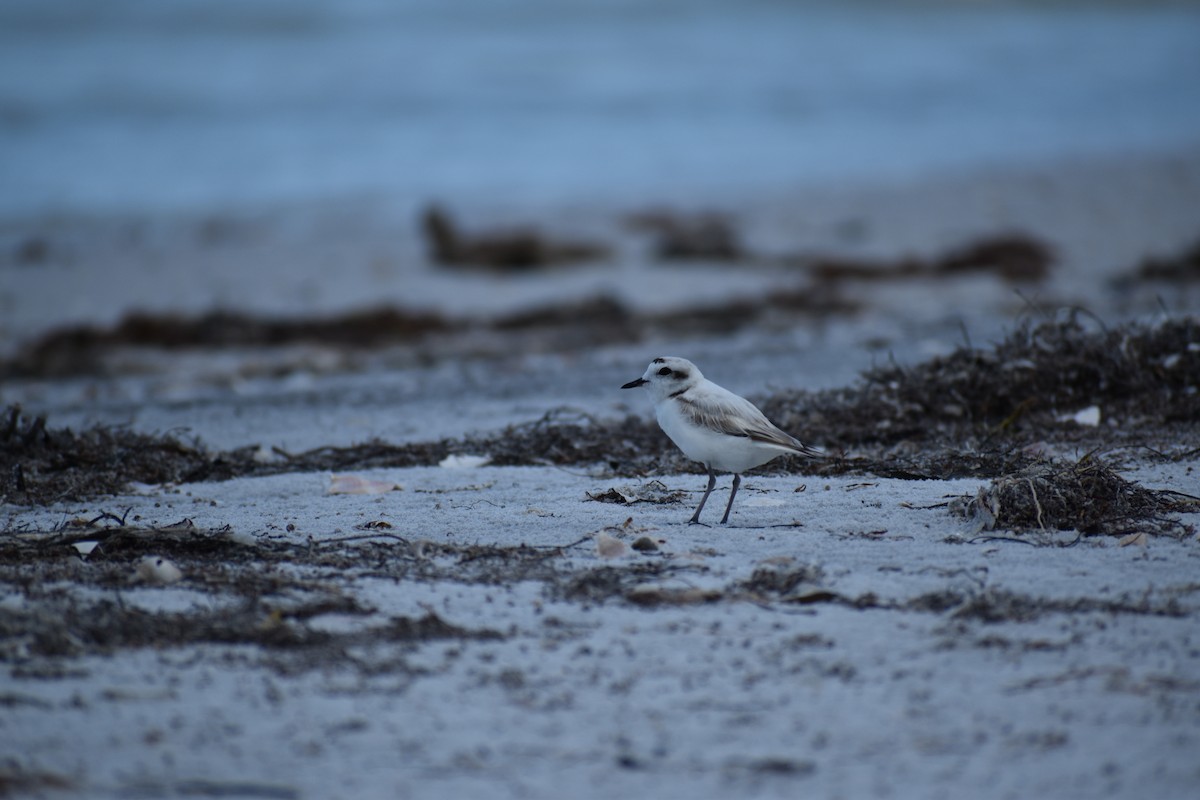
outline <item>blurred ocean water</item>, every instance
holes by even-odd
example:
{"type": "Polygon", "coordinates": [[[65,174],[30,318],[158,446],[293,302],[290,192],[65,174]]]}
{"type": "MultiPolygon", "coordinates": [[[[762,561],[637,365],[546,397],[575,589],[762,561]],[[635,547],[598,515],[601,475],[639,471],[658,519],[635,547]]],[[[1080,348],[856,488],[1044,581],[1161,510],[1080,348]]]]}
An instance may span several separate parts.
{"type": "Polygon", "coordinates": [[[202,208],[313,200],[369,192],[416,203],[434,195],[485,202],[684,201],[833,180],[902,177],[949,168],[1079,155],[1189,147],[1200,143],[1200,7],[1185,4],[1077,2],[828,2],[773,0],[442,0],[5,0],[0,12],[0,214],[202,208]]]}

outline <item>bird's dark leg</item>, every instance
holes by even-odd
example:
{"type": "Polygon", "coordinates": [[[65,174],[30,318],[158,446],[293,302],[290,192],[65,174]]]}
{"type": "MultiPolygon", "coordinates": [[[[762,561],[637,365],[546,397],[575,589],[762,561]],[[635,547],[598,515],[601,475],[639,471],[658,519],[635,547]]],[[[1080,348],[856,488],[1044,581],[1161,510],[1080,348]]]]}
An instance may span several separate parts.
{"type": "Polygon", "coordinates": [[[699,520],[700,514],[709,496],[713,490],[716,484],[716,474],[710,465],[708,471],[709,479],[706,491],[700,503],[695,512],[689,521],[689,524],[699,524],[699,520]]]}
{"type": "Polygon", "coordinates": [[[726,524],[728,521],[733,502],[740,484],[740,475],[736,474],[733,477],[731,493],[729,499],[723,518],[721,520],[721,524],[726,524]]]}

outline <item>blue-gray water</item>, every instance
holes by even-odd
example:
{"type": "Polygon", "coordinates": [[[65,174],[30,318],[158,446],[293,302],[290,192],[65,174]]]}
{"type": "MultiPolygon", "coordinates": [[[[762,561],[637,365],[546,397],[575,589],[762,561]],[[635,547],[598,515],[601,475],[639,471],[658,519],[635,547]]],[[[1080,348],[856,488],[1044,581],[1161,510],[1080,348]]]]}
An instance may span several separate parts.
{"type": "Polygon", "coordinates": [[[0,214],[72,210],[137,210],[286,202],[376,192],[404,200],[469,196],[499,202],[708,198],[845,178],[903,177],[946,168],[1190,146],[1200,141],[1200,9],[1185,5],[1128,3],[848,2],[718,0],[518,0],[349,0],[5,0],[0,12],[0,214]]]}

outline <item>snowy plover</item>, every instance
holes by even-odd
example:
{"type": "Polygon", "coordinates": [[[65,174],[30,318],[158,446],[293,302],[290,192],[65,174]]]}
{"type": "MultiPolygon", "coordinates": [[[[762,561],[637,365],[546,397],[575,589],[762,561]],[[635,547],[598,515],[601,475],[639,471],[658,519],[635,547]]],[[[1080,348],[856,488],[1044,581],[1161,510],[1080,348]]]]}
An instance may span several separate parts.
{"type": "Polygon", "coordinates": [[[661,428],[686,456],[705,465],[709,478],[706,491],[689,523],[699,523],[700,514],[716,483],[716,471],[734,473],[731,493],[721,524],[727,523],[743,472],[787,453],[816,457],[823,455],[820,451],[805,445],[770,422],[760,410],[747,400],[706,379],[695,365],[686,359],[675,357],[660,357],[653,360],[642,377],[623,385],[623,390],[647,385],[655,405],[656,416],[661,428]]]}

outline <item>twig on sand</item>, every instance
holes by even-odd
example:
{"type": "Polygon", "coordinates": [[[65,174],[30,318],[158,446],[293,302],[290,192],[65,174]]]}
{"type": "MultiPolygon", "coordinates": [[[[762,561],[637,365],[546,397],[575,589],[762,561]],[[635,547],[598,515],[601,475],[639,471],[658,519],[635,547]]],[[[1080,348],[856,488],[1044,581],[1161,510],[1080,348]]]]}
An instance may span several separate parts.
{"type": "Polygon", "coordinates": [[[1032,479],[1033,478],[1026,478],[1027,482],[1029,486],[1036,509],[1036,520],[1039,527],[1043,530],[1045,530],[1045,526],[1043,522],[1043,511],[1037,495],[1036,488],[1032,479]]]}
{"type": "Polygon", "coordinates": [[[1039,546],[1035,542],[1015,537],[986,535],[976,536],[966,541],[970,544],[998,541],[1020,543],[1032,546],[1039,546]]]}

